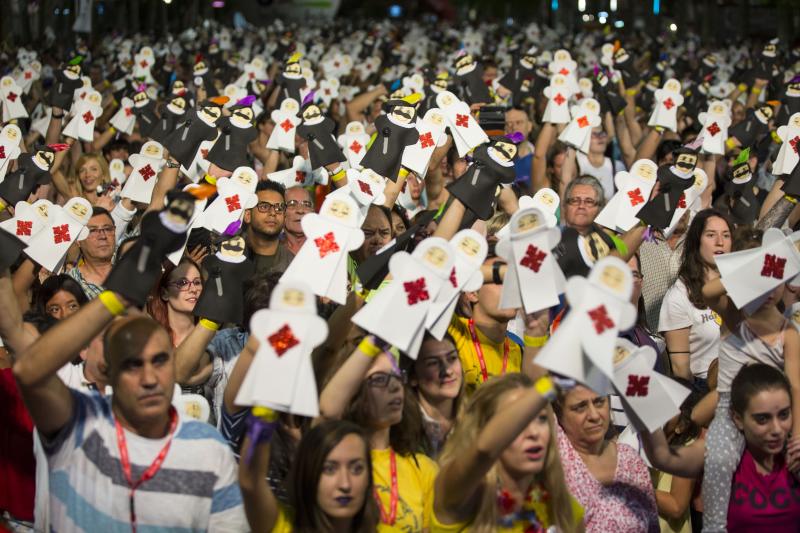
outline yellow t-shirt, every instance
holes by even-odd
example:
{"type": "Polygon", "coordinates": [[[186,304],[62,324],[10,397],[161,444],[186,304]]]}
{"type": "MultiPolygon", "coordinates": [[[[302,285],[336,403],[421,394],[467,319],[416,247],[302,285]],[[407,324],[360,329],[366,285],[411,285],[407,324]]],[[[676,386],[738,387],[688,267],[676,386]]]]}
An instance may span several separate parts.
{"type": "MultiPolygon", "coordinates": [[[[438,520],[433,510],[431,513],[431,527],[428,533],[457,533],[469,531],[472,521],[468,521],[452,524],[441,524],[438,520]]],[[[545,529],[553,525],[549,513],[549,508],[546,503],[537,501],[530,501],[524,505],[523,510],[534,510],[540,522],[545,529]]],[[[496,531],[499,533],[524,533],[529,526],[530,528],[530,523],[519,521],[514,523],[512,527],[503,527],[498,525],[496,531]]],[[[574,516],[576,524],[582,522],[584,514],[584,509],[576,499],[570,496],[574,516]]]]}
{"type": "Polygon", "coordinates": [[[278,506],[279,512],[277,520],[275,524],[272,529],[272,533],[292,533],[293,528],[290,511],[283,505],[279,503],[278,506]]]}
{"type": "MultiPolygon", "coordinates": [[[[447,332],[454,338],[464,374],[465,390],[469,396],[484,382],[478,356],[470,332],[467,319],[454,314],[447,332]]],[[[504,349],[504,342],[495,343],[482,334],[480,330],[476,325],[475,331],[482,349],[488,377],[502,375],[504,349]]],[[[509,347],[508,362],[506,372],[513,373],[521,371],[522,350],[518,344],[506,337],[509,347]]]]}
{"type": "MultiPolygon", "coordinates": [[[[396,519],[394,525],[380,524],[377,529],[378,533],[400,532],[409,533],[418,532],[429,527],[434,482],[438,471],[438,465],[429,458],[421,454],[404,456],[396,454],[398,489],[398,499],[396,519]]],[[[384,511],[388,514],[391,510],[390,504],[391,486],[390,449],[371,451],[374,486],[378,494],[384,511]]]]}

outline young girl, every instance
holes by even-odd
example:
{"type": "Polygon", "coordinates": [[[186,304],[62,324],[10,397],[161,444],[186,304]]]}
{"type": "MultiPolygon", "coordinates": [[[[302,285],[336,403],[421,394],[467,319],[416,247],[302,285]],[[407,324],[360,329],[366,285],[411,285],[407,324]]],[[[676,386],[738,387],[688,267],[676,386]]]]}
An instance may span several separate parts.
{"type": "Polygon", "coordinates": [[[346,417],[362,426],[369,436],[373,469],[374,495],[380,511],[381,523],[378,527],[378,532],[399,531],[421,531],[427,529],[433,484],[438,469],[432,460],[420,453],[423,439],[419,410],[406,392],[404,384],[405,378],[392,355],[386,351],[387,347],[372,335],[363,339],[356,349],[339,368],[322,390],[319,407],[322,418],[335,419],[346,417]]]}
{"type": "MultiPolygon", "coordinates": [[[[796,532],[800,517],[800,501],[794,495],[800,491],[800,483],[788,469],[787,463],[797,460],[798,448],[790,444],[788,453],[784,452],[793,424],[793,396],[789,382],[781,372],[769,364],[756,363],[741,368],[731,384],[729,394],[730,414],[739,440],[744,442],[744,447],[735,458],[734,472],[728,486],[729,500],[725,502],[723,528],[730,533],[765,531],[772,533],[796,532]]],[[[686,447],[670,448],[662,430],[649,435],[643,434],[645,449],[652,464],[658,469],[687,477],[698,476],[704,464],[704,453],[712,448],[712,444],[701,439],[686,447]]],[[[704,514],[704,532],[708,526],[707,517],[706,488],[704,484],[703,493],[706,510],[704,514]]]]}
{"type": "Polygon", "coordinates": [[[581,524],[583,511],[567,490],[557,448],[554,414],[547,404],[557,393],[549,377],[542,378],[534,384],[525,374],[507,374],[492,378],[472,396],[441,457],[441,470],[436,480],[431,532],[492,532],[543,531],[552,526],[563,532],[584,531],[581,524]]]}
{"type": "Polygon", "coordinates": [[[169,263],[152,293],[147,303],[147,312],[166,329],[173,343],[177,347],[193,329],[197,319],[192,313],[203,287],[203,281],[200,266],[190,259],[184,257],[176,267],[169,263]]]}
{"type": "Polygon", "coordinates": [[[248,521],[252,531],[261,533],[330,532],[348,531],[366,533],[375,531],[377,514],[372,496],[372,472],[367,438],[357,425],[344,421],[332,421],[324,422],[310,430],[300,442],[293,465],[289,507],[279,504],[266,479],[270,456],[270,437],[277,423],[277,413],[264,408],[254,408],[250,421],[250,429],[244,441],[240,463],[239,480],[248,521]]]}

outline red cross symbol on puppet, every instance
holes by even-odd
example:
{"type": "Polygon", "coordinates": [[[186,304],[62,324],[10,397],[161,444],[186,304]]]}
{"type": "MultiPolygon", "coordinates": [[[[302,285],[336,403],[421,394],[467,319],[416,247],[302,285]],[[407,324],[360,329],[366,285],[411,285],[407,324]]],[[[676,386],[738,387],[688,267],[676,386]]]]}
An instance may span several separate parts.
{"type": "Polygon", "coordinates": [[[687,208],[686,202],[686,198],[684,193],[682,193],[678,201],[677,207],[683,209],[687,208]]]}
{"type": "Polygon", "coordinates": [[[360,188],[362,192],[371,196],[373,195],[373,193],[369,184],[363,181],[359,180],[357,180],[359,187],[360,188]]]}
{"type": "Polygon", "coordinates": [[[146,60],[142,60],[139,64],[141,68],[147,68],[147,67],[149,64],[146,60]]]}
{"type": "Polygon", "coordinates": [[[360,153],[360,152],[363,147],[357,140],[353,140],[353,141],[349,147],[349,149],[353,152],[357,154],[360,153]]]}
{"type": "Polygon", "coordinates": [[[4,146],[0,146],[0,159],[5,159],[6,157],[5,148],[4,146]]]}
{"type": "Polygon", "coordinates": [[[640,187],[635,189],[627,192],[630,200],[631,206],[633,207],[644,202],[644,199],[641,192],[640,187]]]}
{"type": "Polygon", "coordinates": [[[669,110],[673,107],[675,106],[674,102],[671,98],[667,98],[667,99],[663,101],[663,104],[666,109],[669,110]]]}
{"type": "Polygon", "coordinates": [[[451,270],[450,277],[449,275],[449,280],[451,284],[454,288],[458,288],[458,284],[456,274],[455,268],[454,266],[451,270]]]}
{"type": "Polygon", "coordinates": [[[564,76],[567,76],[570,72],[569,70],[564,67],[562,67],[562,68],[558,73],[564,76]]]}
{"type": "Polygon", "coordinates": [[[21,236],[31,236],[33,223],[30,221],[18,220],[17,223],[16,235],[21,236]]]}
{"type": "Polygon", "coordinates": [[[426,285],[425,278],[423,277],[414,280],[402,283],[407,296],[407,301],[410,306],[429,299],[429,294],[426,285]]]}
{"type": "Polygon", "coordinates": [[[561,93],[557,93],[555,97],[553,98],[554,102],[558,105],[563,105],[563,103],[567,101],[566,100],[561,93]]]}
{"type": "Polygon", "coordinates": [[[126,107],[125,109],[124,107],[125,115],[126,117],[130,117],[133,113],[132,108],[128,107],[126,107]]]}
{"type": "Polygon", "coordinates": [[[456,114],[456,120],[455,122],[457,127],[459,127],[468,128],[469,126],[468,117],[469,119],[468,115],[460,114],[456,114]]]}
{"type": "Polygon", "coordinates": [[[631,373],[628,377],[628,384],[625,395],[628,397],[634,396],[645,397],[649,394],[649,386],[650,376],[638,376],[631,373]]]}
{"type": "Polygon", "coordinates": [[[154,176],[155,176],[155,172],[149,164],[148,164],[140,169],[139,168],[139,173],[145,181],[147,181],[154,176]]]}
{"type": "Polygon", "coordinates": [[[280,127],[286,132],[287,132],[292,129],[294,125],[293,124],[289,119],[285,119],[284,121],[280,123],[280,127]]]}
{"type": "Polygon", "coordinates": [[[602,334],[607,330],[615,327],[614,323],[608,315],[605,305],[601,305],[588,311],[588,314],[598,335],[602,334]]]}
{"type": "Polygon", "coordinates": [[[305,181],[306,177],[306,173],[299,170],[295,172],[295,182],[298,183],[302,183],[305,181]]]}
{"type": "Polygon", "coordinates": [[[427,132],[419,136],[419,140],[422,150],[434,145],[434,141],[433,141],[431,132],[427,132]]]}
{"type": "Polygon", "coordinates": [[[584,128],[588,126],[589,122],[586,116],[582,116],[577,119],[577,123],[580,128],[584,128]]]}
{"type": "Polygon", "coordinates": [[[766,277],[770,277],[778,279],[783,279],[784,269],[786,262],[786,258],[779,257],[773,254],[765,254],[764,262],[761,273],[761,276],[766,277]]]}
{"type": "Polygon", "coordinates": [[[544,260],[548,254],[532,244],[529,244],[525,252],[525,255],[520,262],[520,265],[528,268],[537,273],[538,273],[544,260]]]}
{"type": "Polygon", "coordinates": [[[18,95],[13,92],[9,92],[6,97],[9,101],[13,102],[17,99],[18,95]]]}
{"type": "Polygon", "coordinates": [[[335,239],[335,236],[333,232],[329,232],[321,237],[314,239],[314,243],[318,248],[318,252],[321,259],[332,253],[337,252],[341,249],[335,239]]]}
{"type": "Polygon", "coordinates": [[[82,115],[83,121],[87,124],[91,122],[95,118],[91,112],[89,111],[88,111],[82,115]]]}
{"type": "Polygon", "coordinates": [[[790,145],[795,152],[796,154],[800,154],[800,136],[797,136],[792,139],[789,142],[790,145]]]}
{"type": "Polygon", "coordinates": [[[255,74],[254,72],[250,72],[248,75],[248,78],[252,80],[253,79],[255,78],[255,74]]]}
{"type": "Polygon", "coordinates": [[[30,71],[25,71],[24,74],[25,79],[31,79],[32,77],[32,72],[30,71]]]}
{"type": "Polygon", "coordinates": [[[294,336],[293,332],[288,324],[284,324],[281,328],[267,338],[267,340],[273,348],[278,356],[281,357],[286,351],[299,344],[299,340],[294,336]]]}
{"type": "Polygon", "coordinates": [[[69,225],[67,224],[63,224],[61,225],[52,227],[53,233],[53,238],[55,245],[63,242],[70,242],[69,225]]]}
{"type": "Polygon", "coordinates": [[[707,129],[707,130],[710,134],[712,137],[717,135],[720,131],[720,127],[718,126],[717,122],[713,122],[707,129]]]}
{"type": "Polygon", "coordinates": [[[226,205],[229,212],[233,212],[241,209],[240,201],[238,194],[227,198],[225,198],[226,205]]]}

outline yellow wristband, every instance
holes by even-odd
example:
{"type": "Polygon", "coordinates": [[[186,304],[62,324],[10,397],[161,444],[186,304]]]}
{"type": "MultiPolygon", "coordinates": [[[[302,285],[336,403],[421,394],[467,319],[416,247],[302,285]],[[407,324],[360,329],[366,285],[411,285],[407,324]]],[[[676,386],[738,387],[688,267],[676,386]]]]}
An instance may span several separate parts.
{"type": "Polygon", "coordinates": [[[359,344],[358,349],[360,351],[369,357],[374,357],[383,352],[383,350],[372,342],[372,338],[370,336],[366,336],[359,344]]]}
{"type": "Polygon", "coordinates": [[[251,409],[252,415],[257,417],[266,422],[275,422],[279,417],[279,413],[269,408],[260,406],[256,406],[251,409]]]}
{"type": "Polygon", "coordinates": [[[7,208],[8,206],[1,198],[0,200],[0,212],[1,212],[7,208]]]}
{"type": "Polygon", "coordinates": [[[778,134],[776,130],[771,130],[770,135],[773,141],[777,144],[782,144],[783,141],[778,134]]]}
{"type": "Polygon", "coordinates": [[[784,198],[793,204],[797,204],[798,202],[798,200],[788,195],[784,195],[784,198]]]}
{"type": "Polygon", "coordinates": [[[109,129],[112,133],[116,133],[117,131],[114,126],[110,126],[109,129]]]}
{"type": "Polygon", "coordinates": [[[523,337],[524,345],[528,347],[540,347],[544,346],[547,341],[549,337],[547,335],[536,337],[529,336],[525,334],[523,337]]]}
{"type": "Polygon", "coordinates": [[[753,87],[751,90],[751,94],[758,95],[762,92],[762,89],[758,87],[753,87]]]}
{"type": "Polygon", "coordinates": [[[114,292],[107,290],[100,293],[98,297],[99,299],[110,313],[114,316],[122,316],[125,312],[125,307],[119,300],[114,292]]]}
{"type": "Polygon", "coordinates": [[[401,178],[405,178],[409,173],[409,170],[403,167],[401,167],[398,173],[398,178],[403,179],[401,178]]]}
{"type": "Polygon", "coordinates": [[[732,149],[736,147],[735,137],[728,137],[730,138],[726,139],[725,144],[728,149],[732,149]]]}
{"type": "Polygon", "coordinates": [[[549,376],[543,376],[538,379],[534,384],[534,388],[540,395],[546,399],[551,402],[557,400],[557,392],[552,380],[549,376]]]}
{"type": "Polygon", "coordinates": [[[748,85],[744,83],[742,83],[738,85],[738,88],[739,92],[746,92],[748,88],[748,85]]]}
{"type": "Polygon", "coordinates": [[[340,169],[340,170],[332,175],[332,179],[334,182],[338,182],[346,177],[346,170],[344,169],[340,169]]]}
{"type": "Polygon", "coordinates": [[[634,88],[629,88],[631,89],[626,89],[626,94],[630,96],[634,96],[638,94],[638,89],[634,88]]]}
{"type": "Polygon", "coordinates": [[[216,185],[217,178],[209,174],[205,174],[204,178],[206,182],[207,182],[213,185],[216,185]]]}
{"type": "Polygon", "coordinates": [[[210,331],[218,331],[220,327],[220,324],[213,321],[205,318],[201,318],[198,323],[201,326],[210,331]]]}

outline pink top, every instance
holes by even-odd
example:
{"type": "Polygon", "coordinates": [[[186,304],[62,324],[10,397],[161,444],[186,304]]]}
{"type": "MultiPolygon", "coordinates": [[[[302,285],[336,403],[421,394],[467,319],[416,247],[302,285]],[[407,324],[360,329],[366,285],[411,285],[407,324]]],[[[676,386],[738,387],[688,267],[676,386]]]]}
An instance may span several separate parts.
{"type": "Polygon", "coordinates": [[[777,460],[772,473],[764,475],[757,472],[755,462],[749,450],[745,450],[734,476],[728,512],[728,533],[759,531],[768,531],[772,533],[797,532],[800,520],[800,484],[788,470],[782,457],[777,460]]]}
{"type": "Polygon", "coordinates": [[[571,493],[585,509],[584,521],[586,533],[634,533],[651,532],[656,533],[660,531],[654,491],[647,467],[634,449],[624,444],[617,444],[617,464],[613,482],[609,485],[603,485],[591,474],[578,453],[571,444],[562,429],[558,426],[558,445],[567,485],[571,493]]]}

